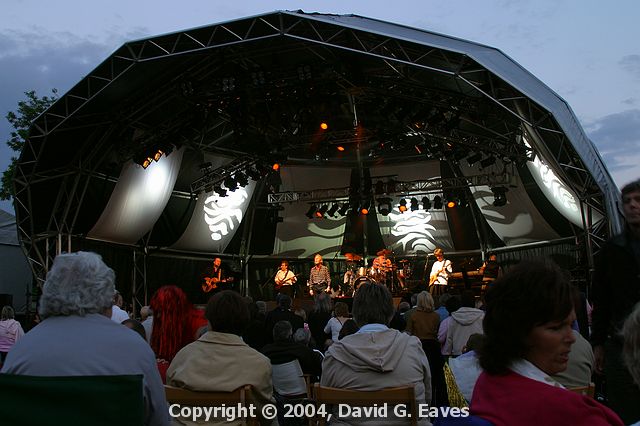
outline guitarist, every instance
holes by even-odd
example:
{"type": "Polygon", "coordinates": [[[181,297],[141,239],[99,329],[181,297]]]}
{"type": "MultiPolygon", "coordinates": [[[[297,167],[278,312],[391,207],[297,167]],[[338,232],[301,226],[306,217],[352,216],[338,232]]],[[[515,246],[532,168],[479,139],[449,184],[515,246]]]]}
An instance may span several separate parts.
{"type": "Polygon", "coordinates": [[[444,253],[441,248],[437,247],[433,253],[436,258],[436,260],[432,266],[429,281],[429,291],[435,300],[441,295],[447,292],[449,274],[452,273],[452,264],[450,260],[444,258],[444,253]]]}
{"type": "Polygon", "coordinates": [[[217,292],[223,290],[231,289],[233,278],[228,276],[227,275],[225,270],[222,266],[222,261],[220,257],[216,257],[213,262],[211,277],[205,278],[205,282],[202,286],[203,292],[209,292],[213,291],[217,292]]]}
{"type": "Polygon", "coordinates": [[[295,297],[294,296],[294,286],[297,281],[297,277],[289,268],[289,262],[286,260],[281,260],[280,268],[276,274],[274,279],[275,283],[275,291],[285,294],[291,298],[295,297]]]}

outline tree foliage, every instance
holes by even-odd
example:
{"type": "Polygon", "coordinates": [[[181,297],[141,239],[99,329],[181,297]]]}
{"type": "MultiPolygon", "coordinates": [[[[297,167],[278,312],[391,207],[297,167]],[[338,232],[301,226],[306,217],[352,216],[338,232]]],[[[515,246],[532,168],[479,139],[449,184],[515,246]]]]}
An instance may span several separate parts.
{"type": "MultiPolygon", "coordinates": [[[[26,99],[19,101],[17,110],[8,112],[6,117],[13,129],[6,143],[14,152],[20,153],[28,137],[31,124],[36,118],[57,100],[57,89],[51,89],[52,95],[48,96],[39,97],[34,90],[25,92],[26,99]]],[[[0,199],[5,200],[10,199],[14,194],[13,179],[16,168],[17,156],[12,156],[11,162],[7,168],[2,174],[0,190],[0,199]]]]}

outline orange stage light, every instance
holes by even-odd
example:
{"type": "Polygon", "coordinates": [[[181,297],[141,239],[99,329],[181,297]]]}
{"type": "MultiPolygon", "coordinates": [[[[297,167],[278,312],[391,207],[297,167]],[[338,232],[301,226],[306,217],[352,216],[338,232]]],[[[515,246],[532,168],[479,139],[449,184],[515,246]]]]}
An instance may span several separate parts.
{"type": "Polygon", "coordinates": [[[337,150],[342,152],[345,151],[345,147],[343,146],[337,146],[337,150]]]}
{"type": "Polygon", "coordinates": [[[327,130],[328,128],[328,124],[325,122],[321,122],[320,127],[323,130],[327,130]]]}
{"type": "Polygon", "coordinates": [[[447,204],[447,207],[450,208],[454,208],[456,205],[457,204],[453,201],[449,201],[447,204]]]}
{"type": "Polygon", "coordinates": [[[272,165],[272,169],[275,171],[278,171],[280,169],[280,165],[279,163],[275,163],[272,165]]]}
{"type": "Polygon", "coordinates": [[[366,208],[362,208],[360,212],[362,213],[360,214],[367,215],[369,212],[370,211],[366,208]]]}

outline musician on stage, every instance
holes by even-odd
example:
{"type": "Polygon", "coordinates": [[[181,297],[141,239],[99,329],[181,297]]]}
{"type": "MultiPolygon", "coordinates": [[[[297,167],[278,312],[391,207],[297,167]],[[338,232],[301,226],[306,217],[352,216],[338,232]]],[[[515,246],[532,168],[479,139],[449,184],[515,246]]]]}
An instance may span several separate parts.
{"type": "Polygon", "coordinates": [[[294,296],[294,286],[297,281],[297,277],[293,271],[289,270],[289,262],[286,260],[282,260],[279,269],[274,278],[276,291],[287,295],[291,298],[295,297],[294,296]]]}
{"type": "Polygon", "coordinates": [[[318,294],[323,291],[329,291],[331,282],[329,271],[327,267],[322,264],[323,260],[321,254],[316,254],[314,257],[314,267],[311,268],[309,280],[308,284],[310,289],[310,295],[318,294]]]}
{"type": "Polygon", "coordinates": [[[435,298],[447,292],[449,275],[452,273],[452,264],[450,260],[444,258],[444,251],[439,247],[435,249],[433,253],[436,258],[431,270],[429,282],[429,291],[432,295],[435,298]]]}
{"type": "Polygon", "coordinates": [[[216,257],[213,262],[211,273],[209,277],[205,278],[205,282],[202,286],[203,292],[209,292],[213,291],[217,292],[223,290],[232,289],[232,285],[233,277],[227,275],[226,269],[222,266],[222,261],[220,257],[216,257]]]}

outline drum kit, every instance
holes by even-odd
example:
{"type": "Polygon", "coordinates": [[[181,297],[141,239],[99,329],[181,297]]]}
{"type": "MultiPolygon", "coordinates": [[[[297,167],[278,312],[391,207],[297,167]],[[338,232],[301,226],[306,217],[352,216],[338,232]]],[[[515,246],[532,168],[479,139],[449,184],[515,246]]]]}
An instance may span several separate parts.
{"type": "Polygon", "coordinates": [[[406,280],[410,278],[412,273],[412,266],[410,260],[401,260],[395,263],[388,256],[393,253],[387,249],[383,249],[376,253],[377,257],[373,261],[370,267],[364,267],[362,263],[363,257],[354,253],[346,253],[346,271],[343,276],[343,280],[341,288],[343,295],[353,295],[357,289],[357,285],[364,280],[357,280],[363,276],[378,283],[386,285],[392,292],[396,291],[400,291],[405,288],[406,280]]]}

